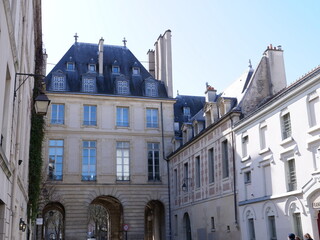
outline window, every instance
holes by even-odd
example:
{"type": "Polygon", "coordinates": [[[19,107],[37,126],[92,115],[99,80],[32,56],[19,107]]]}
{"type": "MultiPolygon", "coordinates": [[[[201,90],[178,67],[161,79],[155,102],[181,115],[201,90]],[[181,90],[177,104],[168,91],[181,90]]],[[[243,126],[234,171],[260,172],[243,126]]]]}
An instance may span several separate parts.
{"type": "Polygon", "coordinates": [[[117,114],[116,125],[119,127],[128,127],[129,125],[129,108],[127,107],[117,107],[117,114]]]}
{"type": "Polygon", "coordinates": [[[62,180],[63,172],[63,161],[64,145],[64,141],[62,140],[49,140],[49,154],[48,173],[48,179],[51,180],[62,180]]]}
{"type": "Polygon", "coordinates": [[[146,124],[147,128],[158,128],[158,109],[147,108],[146,111],[146,124]]]}
{"type": "Polygon", "coordinates": [[[297,189],[297,181],[296,176],[295,163],[295,159],[291,159],[287,160],[287,177],[288,191],[293,191],[297,189]]]}
{"type": "Polygon", "coordinates": [[[320,107],[319,96],[317,93],[318,92],[313,92],[308,96],[308,100],[309,118],[309,126],[312,127],[313,127],[319,124],[320,122],[320,115],[319,111],[320,107]]]}
{"type": "Polygon", "coordinates": [[[155,82],[146,82],[146,96],[153,97],[157,97],[158,95],[158,90],[157,83],[155,82]]]}
{"type": "Polygon", "coordinates": [[[95,181],[96,179],[96,142],[94,141],[83,141],[82,160],[82,180],[87,181],[95,181]]]}
{"type": "Polygon", "coordinates": [[[116,160],[117,166],[116,175],[116,179],[122,181],[126,181],[130,180],[129,169],[129,162],[130,158],[129,151],[129,142],[117,142],[116,147],[116,160]]]}
{"type": "Polygon", "coordinates": [[[244,173],[244,180],[245,184],[251,183],[251,171],[248,171],[244,173]]]}
{"type": "Polygon", "coordinates": [[[215,175],[214,166],[214,152],[213,148],[212,148],[208,150],[208,155],[209,171],[209,183],[213,183],[215,180],[214,173],[215,175]]]}
{"type": "Polygon", "coordinates": [[[178,195],[178,176],[177,169],[174,169],[174,186],[175,194],[178,195]]]}
{"type": "Polygon", "coordinates": [[[184,179],[182,187],[182,190],[186,192],[189,190],[189,178],[188,167],[188,163],[185,163],[184,166],[184,179]]]}
{"type": "Polygon", "coordinates": [[[228,141],[226,140],[222,142],[222,166],[223,178],[225,178],[229,177],[229,168],[228,151],[228,141]]]}
{"type": "Polygon", "coordinates": [[[93,105],[86,105],[84,106],[83,117],[83,125],[90,126],[96,126],[97,124],[96,117],[97,111],[96,113],[97,107],[93,105]]]}
{"type": "Polygon", "coordinates": [[[282,123],[282,138],[283,140],[291,136],[291,128],[290,113],[286,113],[281,117],[282,123]]]}
{"type": "Polygon", "coordinates": [[[268,222],[269,234],[270,240],[277,240],[276,230],[275,217],[273,216],[268,216],[268,222]]]}
{"type": "Polygon", "coordinates": [[[299,213],[293,213],[292,218],[293,216],[294,230],[295,234],[296,232],[296,236],[298,236],[302,237],[303,235],[302,229],[301,218],[301,214],[299,213]]]}
{"type": "Polygon", "coordinates": [[[200,188],[201,184],[201,169],[200,160],[200,156],[197,156],[196,159],[196,170],[195,168],[196,172],[196,187],[199,188],[200,188]]]}
{"type": "Polygon", "coordinates": [[[54,76],[53,79],[53,84],[52,82],[53,86],[52,84],[53,88],[53,91],[65,91],[66,89],[65,77],[63,76],[54,76]]]}
{"type": "Polygon", "coordinates": [[[82,92],[96,92],[96,83],[94,78],[83,78],[82,81],[82,92]]]}
{"type": "Polygon", "coordinates": [[[67,71],[74,71],[75,69],[75,64],[72,62],[68,62],[67,65],[67,71]]]}
{"type": "Polygon", "coordinates": [[[174,232],[175,236],[178,236],[178,216],[176,215],[174,215],[174,232]]]}
{"type": "Polygon", "coordinates": [[[260,130],[259,128],[260,136],[260,149],[262,150],[267,148],[266,141],[266,137],[267,125],[265,123],[261,123],[263,124],[260,124],[260,130]]]}
{"type": "Polygon", "coordinates": [[[120,67],[118,66],[112,66],[112,73],[115,74],[119,74],[120,72],[120,67]]]}
{"type": "Polygon", "coordinates": [[[248,156],[248,144],[249,140],[248,135],[243,135],[242,138],[242,157],[244,158],[248,156]]]}
{"type": "Polygon", "coordinates": [[[117,93],[120,94],[129,94],[129,85],[128,81],[124,80],[117,80],[117,93]]]}
{"type": "Polygon", "coordinates": [[[211,217],[211,231],[214,231],[215,229],[215,224],[214,217],[211,217]]]}
{"type": "Polygon", "coordinates": [[[88,70],[91,72],[95,72],[96,70],[96,65],[94,64],[89,64],[88,66],[88,70]]]}
{"type": "Polygon", "coordinates": [[[148,143],[148,180],[151,181],[160,181],[160,175],[159,156],[159,143],[148,143]]]}
{"type": "Polygon", "coordinates": [[[52,104],[51,107],[51,124],[60,124],[60,125],[64,124],[64,105],[62,104],[52,104]]]}
{"type": "Polygon", "coordinates": [[[253,218],[249,218],[248,221],[248,227],[249,239],[251,240],[255,240],[255,233],[254,224],[254,220],[253,218]]]}
{"type": "Polygon", "coordinates": [[[138,67],[133,67],[132,70],[133,75],[139,75],[140,73],[140,68],[138,67]]]}
{"type": "Polygon", "coordinates": [[[191,116],[190,107],[183,107],[183,115],[189,117],[191,116]]]}

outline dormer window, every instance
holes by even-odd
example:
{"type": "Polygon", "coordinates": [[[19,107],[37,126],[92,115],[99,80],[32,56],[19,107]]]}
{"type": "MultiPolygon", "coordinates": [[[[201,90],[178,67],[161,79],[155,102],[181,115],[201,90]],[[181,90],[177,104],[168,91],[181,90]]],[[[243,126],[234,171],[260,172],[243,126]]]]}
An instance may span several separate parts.
{"type": "Polygon", "coordinates": [[[138,67],[133,67],[132,70],[132,74],[135,75],[140,75],[140,68],[138,67]]]}
{"type": "Polygon", "coordinates": [[[120,67],[118,66],[112,66],[112,73],[115,74],[119,74],[120,72],[120,67]]]}
{"type": "Polygon", "coordinates": [[[82,79],[82,92],[96,92],[96,83],[95,78],[91,78],[85,77],[82,79]]]}
{"type": "Polygon", "coordinates": [[[191,115],[190,111],[190,107],[183,107],[183,115],[186,116],[190,117],[191,115]]]}
{"type": "Polygon", "coordinates": [[[96,65],[94,64],[89,64],[88,67],[89,72],[95,72],[96,70],[96,65]]]}
{"type": "Polygon", "coordinates": [[[158,95],[158,82],[155,80],[151,78],[147,78],[149,79],[146,79],[145,86],[145,95],[149,97],[157,97],[158,95]]]}
{"type": "Polygon", "coordinates": [[[118,94],[122,94],[124,95],[129,94],[129,84],[127,80],[117,80],[117,92],[118,94]]]}
{"type": "Polygon", "coordinates": [[[74,71],[75,70],[75,66],[74,62],[67,62],[67,66],[65,67],[67,67],[67,71],[74,71]]]}
{"type": "Polygon", "coordinates": [[[65,91],[66,87],[65,78],[65,76],[54,76],[53,79],[53,84],[52,82],[53,90],[54,91],[65,91]]]}

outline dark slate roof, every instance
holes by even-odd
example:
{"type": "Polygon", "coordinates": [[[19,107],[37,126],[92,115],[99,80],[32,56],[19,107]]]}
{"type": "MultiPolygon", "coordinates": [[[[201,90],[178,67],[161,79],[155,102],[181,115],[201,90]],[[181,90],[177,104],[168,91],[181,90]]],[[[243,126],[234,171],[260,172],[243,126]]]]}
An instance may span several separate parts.
{"type": "Polygon", "coordinates": [[[145,96],[144,84],[146,79],[152,79],[158,83],[158,97],[163,98],[167,98],[168,96],[164,83],[162,81],[156,80],[150,74],[132,53],[128,48],[124,46],[104,45],[103,50],[103,76],[99,76],[98,51],[98,44],[85,43],[75,42],[47,76],[46,79],[47,87],[47,91],[51,91],[55,90],[51,87],[52,75],[59,72],[66,75],[67,86],[66,93],[71,92],[81,92],[81,80],[83,75],[88,75],[96,77],[97,94],[116,94],[115,89],[115,83],[116,75],[112,74],[111,70],[113,65],[116,65],[120,67],[120,72],[121,76],[130,81],[130,96],[145,96]],[[75,71],[67,71],[66,67],[68,62],[75,62],[75,71]],[[96,64],[96,72],[90,73],[88,71],[88,64],[96,64]],[[140,75],[132,75],[132,67],[140,67],[140,75]]]}
{"type": "Polygon", "coordinates": [[[205,97],[195,96],[177,95],[176,99],[176,103],[174,105],[174,120],[175,122],[179,122],[179,132],[176,132],[176,135],[181,135],[181,131],[180,130],[183,123],[188,122],[190,121],[192,117],[196,115],[200,110],[202,110],[205,104],[205,97]],[[183,111],[184,106],[185,107],[189,107],[190,109],[190,117],[188,120],[188,117],[184,116],[183,111]]]}

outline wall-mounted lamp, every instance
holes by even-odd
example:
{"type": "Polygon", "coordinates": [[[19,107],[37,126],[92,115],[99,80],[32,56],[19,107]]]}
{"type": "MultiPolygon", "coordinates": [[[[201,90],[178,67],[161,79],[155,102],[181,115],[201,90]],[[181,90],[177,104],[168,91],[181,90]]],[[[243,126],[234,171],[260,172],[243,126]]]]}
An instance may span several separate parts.
{"type": "Polygon", "coordinates": [[[230,233],[230,226],[228,224],[227,229],[227,233],[230,233]]]}
{"type": "Polygon", "coordinates": [[[20,231],[25,232],[26,228],[26,223],[22,220],[24,219],[20,218],[19,226],[19,230],[22,230],[20,231]]]}
{"type": "MultiPolygon", "coordinates": [[[[36,114],[41,115],[46,115],[47,113],[50,102],[50,101],[46,95],[41,91],[41,87],[40,87],[35,84],[35,88],[36,86],[40,92],[40,94],[35,98],[34,103],[36,114]]],[[[43,75],[32,74],[20,73],[16,73],[15,76],[15,84],[16,86],[16,80],[17,76],[27,76],[17,88],[15,86],[14,96],[15,99],[16,95],[17,92],[20,88],[26,81],[30,76],[33,77],[46,77],[43,75]]]]}
{"type": "Polygon", "coordinates": [[[182,187],[182,191],[187,192],[188,191],[190,186],[191,186],[191,178],[184,178],[183,181],[182,187]]]}
{"type": "Polygon", "coordinates": [[[18,160],[18,165],[20,166],[23,161],[24,160],[19,159],[21,160],[18,160]]]}

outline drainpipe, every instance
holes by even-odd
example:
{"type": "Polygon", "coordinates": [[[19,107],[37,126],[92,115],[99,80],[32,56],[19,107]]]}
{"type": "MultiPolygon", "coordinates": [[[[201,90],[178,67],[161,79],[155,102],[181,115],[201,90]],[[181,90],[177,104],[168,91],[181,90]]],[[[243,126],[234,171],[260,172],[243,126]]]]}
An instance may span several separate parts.
{"type": "MultiPolygon", "coordinates": [[[[234,194],[234,209],[235,223],[234,223],[237,228],[238,228],[238,221],[237,204],[236,187],[236,171],[235,154],[235,150],[234,143],[235,145],[234,138],[234,133],[232,129],[231,129],[232,147],[232,152],[233,170],[233,187],[234,191],[233,196],[234,194]]],[[[231,122],[231,128],[233,128],[233,120],[230,115],[229,117],[231,122]]]]}
{"type": "Polygon", "coordinates": [[[170,179],[170,172],[169,161],[165,156],[164,144],[164,140],[163,115],[163,106],[161,101],[160,105],[161,119],[161,131],[162,143],[163,159],[166,161],[167,165],[167,172],[168,190],[168,197],[169,205],[168,203],[169,225],[169,238],[170,240],[172,239],[172,235],[171,218],[171,196],[170,179]]]}

